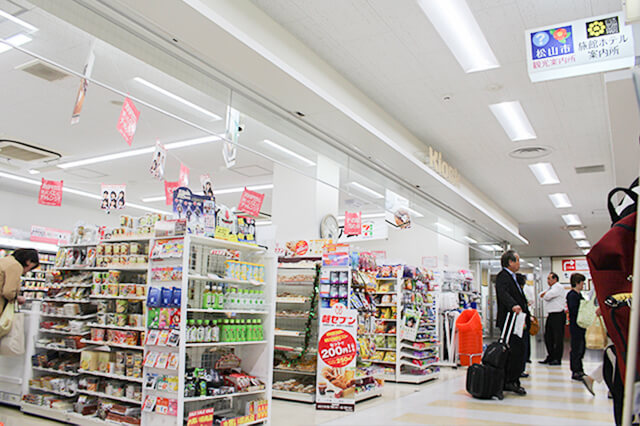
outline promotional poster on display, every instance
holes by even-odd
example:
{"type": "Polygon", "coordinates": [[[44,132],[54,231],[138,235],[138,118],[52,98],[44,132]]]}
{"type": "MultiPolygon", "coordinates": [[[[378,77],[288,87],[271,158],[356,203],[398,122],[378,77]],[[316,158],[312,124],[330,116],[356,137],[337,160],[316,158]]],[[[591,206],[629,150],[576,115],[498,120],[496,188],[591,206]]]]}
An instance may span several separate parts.
{"type": "Polygon", "coordinates": [[[379,240],[387,239],[389,235],[388,231],[389,227],[384,217],[374,218],[367,218],[361,217],[361,232],[357,235],[349,235],[345,232],[341,234],[337,242],[344,243],[348,243],[360,241],[379,240]]]}
{"type": "Polygon", "coordinates": [[[411,218],[409,210],[409,200],[394,192],[387,189],[385,193],[385,207],[386,213],[385,218],[387,222],[401,229],[407,229],[411,227],[411,218]]]}
{"type": "Polygon", "coordinates": [[[155,150],[152,157],[152,162],[150,168],[150,172],[152,176],[156,179],[161,180],[164,178],[164,172],[166,160],[167,150],[163,145],[156,141],[155,150]]]}
{"type": "Polygon", "coordinates": [[[325,246],[334,242],[330,239],[313,239],[311,240],[294,240],[286,242],[283,246],[278,243],[277,242],[275,250],[278,257],[285,257],[290,258],[294,257],[307,258],[319,258],[323,256],[325,246]]]}
{"type": "Polygon", "coordinates": [[[211,177],[207,174],[205,174],[200,176],[200,181],[202,188],[204,196],[205,196],[215,201],[215,197],[213,191],[213,186],[211,177]]]}
{"type": "Polygon", "coordinates": [[[238,242],[238,220],[236,214],[226,206],[220,204],[216,213],[215,230],[215,238],[234,242],[238,242]]]}
{"type": "Polygon", "coordinates": [[[126,185],[122,184],[120,185],[116,185],[102,184],[101,189],[102,197],[100,206],[103,211],[104,209],[107,213],[111,210],[120,209],[124,209],[126,205],[126,185]]]}
{"type": "Polygon", "coordinates": [[[256,232],[255,219],[243,216],[239,216],[237,220],[238,222],[238,230],[237,237],[239,242],[251,244],[256,244],[256,232]]]}
{"type": "Polygon", "coordinates": [[[402,320],[400,324],[399,333],[400,339],[405,339],[413,341],[416,340],[417,335],[420,322],[421,312],[408,308],[404,311],[402,320]]]}
{"type": "Polygon", "coordinates": [[[127,97],[124,101],[117,125],[117,129],[128,145],[131,147],[136,130],[137,124],[140,114],[131,100],[127,97]]]}
{"type": "Polygon", "coordinates": [[[38,203],[42,205],[51,206],[61,206],[63,190],[63,180],[59,181],[47,180],[43,178],[41,182],[38,198],[38,203]]]}
{"type": "Polygon", "coordinates": [[[316,409],[323,410],[347,411],[354,412],[355,404],[355,376],[357,348],[356,344],[357,332],[357,310],[347,308],[342,304],[337,304],[330,308],[319,309],[319,333],[317,367],[316,394],[316,409]]]}
{"type": "Polygon", "coordinates": [[[180,187],[175,190],[173,197],[173,211],[175,219],[185,219],[188,233],[199,235],[213,235],[215,230],[215,224],[216,218],[214,201],[204,196],[194,195],[190,189],[185,187],[180,187]]]}

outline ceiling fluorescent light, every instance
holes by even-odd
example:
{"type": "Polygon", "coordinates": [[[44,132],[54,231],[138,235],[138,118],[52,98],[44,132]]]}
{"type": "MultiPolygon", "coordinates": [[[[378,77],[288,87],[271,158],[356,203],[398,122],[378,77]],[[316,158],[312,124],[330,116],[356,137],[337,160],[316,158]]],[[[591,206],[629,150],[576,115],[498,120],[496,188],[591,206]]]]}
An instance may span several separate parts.
{"type": "MultiPolygon", "coordinates": [[[[65,169],[104,162],[141,155],[153,153],[155,149],[155,146],[148,147],[124,151],[116,153],[99,156],[71,162],[58,164],[57,167],[65,169]]],[[[220,140],[220,136],[214,135],[168,143],[164,145],[167,150],[172,150],[205,143],[214,142],[220,140]]]]}
{"type": "Polygon", "coordinates": [[[483,250],[491,252],[495,250],[494,249],[492,245],[479,245],[479,249],[480,248],[483,250]]]}
{"type": "Polygon", "coordinates": [[[530,164],[529,167],[536,178],[541,185],[557,184],[560,182],[554,169],[550,163],[542,163],[530,164]]]}
{"type": "Polygon", "coordinates": [[[257,226],[267,226],[272,225],[272,221],[268,220],[265,220],[261,221],[256,221],[255,224],[257,226]]]}
{"type": "Polygon", "coordinates": [[[421,213],[409,207],[407,209],[413,216],[417,218],[423,217],[425,216],[421,213]]]}
{"type": "Polygon", "coordinates": [[[464,236],[464,239],[468,242],[472,244],[477,244],[477,240],[474,239],[468,236],[464,236]]]}
{"type": "MultiPolygon", "coordinates": [[[[245,187],[237,187],[233,188],[219,189],[214,188],[213,191],[216,196],[218,195],[243,192],[245,187]]],[[[272,184],[264,184],[262,185],[254,185],[246,186],[247,189],[254,191],[257,191],[271,189],[275,186],[272,184]]]]}
{"type": "Polygon", "coordinates": [[[164,194],[163,196],[159,196],[147,197],[141,199],[141,201],[146,203],[162,201],[166,201],[166,197],[164,194]]]}
{"type": "Polygon", "coordinates": [[[39,174],[40,174],[40,171],[35,169],[30,169],[29,168],[28,173],[32,175],[39,174]]]}
{"type": "Polygon", "coordinates": [[[418,3],[456,59],[467,73],[486,70],[499,67],[499,63],[465,0],[418,0],[418,3]]]}
{"type": "Polygon", "coordinates": [[[591,246],[589,242],[590,241],[584,240],[577,240],[576,243],[578,247],[583,248],[588,248],[591,246]]]}
{"type": "Polygon", "coordinates": [[[586,235],[585,235],[584,231],[580,230],[574,230],[569,232],[572,238],[575,239],[586,239],[586,235]]]}
{"type": "MultiPolygon", "coordinates": [[[[13,180],[37,186],[41,186],[41,181],[28,178],[3,172],[0,171],[0,177],[2,177],[13,180]]],[[[103,198],[100,195],[92,193],[63,186],[63,193],[67,193],[76,195],[97,200],[101,200],[103,198]]],[[[164,210],[155,209],[140,205],[132,203],[126,203],[126,207],[128,207],[151,212],[163,214],[171,214],[164,210]]]]}
{"type": "MultiPolygon", "coordinates": [[[[361,215],[361,219],[365,219],[382,218],[386,217],[386,214],[384,213],[371,213],[369,214],[363,214],[361,215]]],[[[337,219],[343,221],[345,218],[344,214],[339,216],[337,216],[337,219]]]]}
{"type": "Polygon", "coordinates": [[[268,139],[264,139],[263,142],[273,148],[285,154],[295,158],[303,162],[308,166],[315,166],[316,163],[300,155],[295,152],[284,147],[268,139]]]}
{"type": "Polygon", "coordinates": [[[446,232],[451,232],[454,230],[451,228],[441,223],[435,223],[435,224],[439,231],[446,232]]]}
{"type": "Polygon", "coordinates": [[[576,214],[565,214],[567,215],[562,215],[562,218],[567,226],[575,226],[582,225],[582,223],[578,215],[576,214]]]}
{"type": "Polygon", "coordinates": [[[197,105],[177,95],[151,83],[144,79],[140,77],[135,77],[133,80],[159,93],[195,110],[209,117],[213,120],[221,120],[220,116],[197,105]]]}
{"type": "Polygon", "coordinates": [[[494,251],[502,251],[504,250],[502,246],[498,245],[494,245],[496,244],[490,246],[492,247],[494,251]]]}
{"type": "Polygon", "coordinates": [[[2,10],[0,10],[0,17],[2,17],[15,23],[30,31],[31,32],[37,32],[38,28],[18,18],[17,17],[2,10]]]}
{"type": "Polygon", "coordinates": [[[526,114],[519,101],[513,101],[489,105],[489,107],[494,115],[505,131],[509,138],[513,141],[519,141],[532,139],[536,139],[536,134],[529,121],[526,114]]]}
{"type": "Polygon", "coordinates": [[[21,46],[33,40],[32,38],[26,35],[22,34],[18,34],[13,36],[12,36],[2,40],[8,44],[0,43],[0,53],[3,53],[7,51],[12,49],[12,46],[21,46]]]}
{"type": "Polygon", "coordinates": [[[553,204],[555,208],[568,208],[572,207],[572,205],[567,194],[565,193],[555,193],[553,194],[549,194],[548,196],[553,204]]]}
{"type": "Polygon", "coordinates": [[[354,181],[355,182],[350,182],[350,184],[349,185],[364,193],[365,193],[370,196],[377,199],[383,199],[384,197],[383,195],[359,183],[354,181]]]}

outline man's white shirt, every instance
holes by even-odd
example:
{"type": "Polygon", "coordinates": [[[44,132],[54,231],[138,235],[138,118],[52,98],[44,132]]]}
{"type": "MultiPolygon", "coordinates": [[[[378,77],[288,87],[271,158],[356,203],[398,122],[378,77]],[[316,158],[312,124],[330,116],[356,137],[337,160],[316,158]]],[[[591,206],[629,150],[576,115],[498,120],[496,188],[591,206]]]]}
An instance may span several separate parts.
{"type": "Polygon", "coordinates": [[[566,291],[562,285],[558,282],[557,282],[546,290],[546,293],[543,297],[541,291],[540,296],[543,300],[543,307],[546,316],[550,313],[563,312],[565,308],[566,300],[566,291]]]}

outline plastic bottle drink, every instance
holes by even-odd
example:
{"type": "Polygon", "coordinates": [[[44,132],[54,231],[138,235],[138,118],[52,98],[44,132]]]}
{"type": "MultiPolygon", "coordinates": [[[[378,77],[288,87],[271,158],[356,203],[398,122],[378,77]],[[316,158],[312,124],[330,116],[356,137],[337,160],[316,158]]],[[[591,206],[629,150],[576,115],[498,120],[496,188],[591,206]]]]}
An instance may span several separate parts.
{"type": "Polygon", "coordinates": [[[247,305],[247,309],[252,310],[254,310],[256,306],[255,307],[256,291],[254,290],[248,290],[247,305]]]}
{"type": "Polygon", "coordinates": [[[200,343],[203,341],[204,337],[204,330],[201,319],[197,319],[196,322],[195,335],[194,342],[200,343]]]}
{"type": "Polygon", "coordinates": [[[231,319],[230,321],[229,319],[229,341],[232,342],[236,342],[237,340],[237,331],[235,323],[235,320],[231,319]]]}
{"type": "Polygon", "coordinates": [[[258,322],[257,331],[257,340],[263,340],[264,338],[263,327],[261,318],[256,321],[258,322]]]}
{"type": "Polygon", "coordinates": [[[195,324],[195,320],[191,319],[192,320],[188,320],[188,325],[186,334],[186,338],[187,342],[191,342],[195,341],[194,334],[195,324]]]}
{"type": "Polygon", "coordinates": [[[209,320],[204,320],[204,327],[205,331],[204,342],[211,342],[212,340],[212,331],[209,320]]]}
{"type": "Polygon", "coordinates": [[[224,299],[222,289],[220,286],[216,286],[215,293],[216,297],[215,298],[215,304],[214,309],[223,309],[224,307],[224,299]]]}
{"type": "Polygon", "coordinates": [[[244,320],[237,320],[237,328],[238,330],[237,341],[240,342],[246,341],[245,337],[246,331],[244,320]]]}
{"type": "Polygon", "coordinates": [[[223,342],[227,342],[228,340],[228,320],[224,319],[221,324],[220,335],[220,341],[223,342]]]}
{"type": "Polygon", "coordinates": [[[203,284],[204,289],[203,290],[201,297],[201,307],[204,309],[208,309],[208,290],[206,284],[203,284]]]}
{"type": "Polygon", "coordinates": [[[217,320],[213,320],[212,323],[212,342],[219,342],[220,340],[220,331],[217,320]]]}

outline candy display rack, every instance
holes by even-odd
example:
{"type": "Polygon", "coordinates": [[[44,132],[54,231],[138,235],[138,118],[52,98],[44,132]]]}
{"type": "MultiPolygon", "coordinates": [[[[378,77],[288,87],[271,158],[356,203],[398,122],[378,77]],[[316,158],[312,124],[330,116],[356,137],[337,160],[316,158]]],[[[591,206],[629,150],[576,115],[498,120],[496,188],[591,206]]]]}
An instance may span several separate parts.
{"type": "Polygon", "coordinates": [[[142,423],[160,426],[185,424],[191,413],[213,408],[216,416],[225,415],[227,424],[255,424],[269,421],[273,362],[274,317],[276,261],[264,248],[253,245],[191,235],[181,237],[159,238],[153,239],[150,254],[148,312],[145,324],[146,330],[142,418],[142,423]],[[152,300],[159,291],[160,302],[152,300]],[[167,300],[170,288],[171,300],[167,300]]]}
{"type": "Polygon", "coordinates": [[[273,388],[273,398],[310,403],[315,403],[316,362],[317,352],[316,348],[318,325],[317,313],[320,266],[320,258],[281,258],[278,265],[276,310],[275,349],[273,388]]]}

